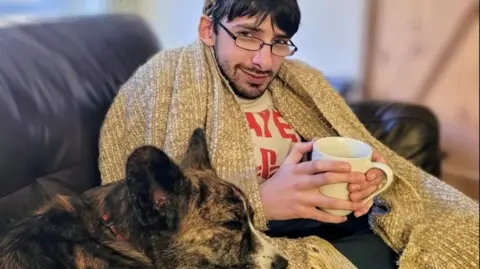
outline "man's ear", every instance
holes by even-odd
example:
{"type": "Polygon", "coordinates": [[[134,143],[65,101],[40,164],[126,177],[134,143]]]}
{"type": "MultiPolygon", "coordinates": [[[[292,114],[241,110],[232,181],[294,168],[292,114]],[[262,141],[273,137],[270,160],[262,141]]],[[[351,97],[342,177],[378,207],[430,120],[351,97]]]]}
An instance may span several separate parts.
{"type": "Polygon", "coordinates": [[[209,155],[207,142],[204,130],[200,128],[194,130],[189,141],[188,147],[183,160],[181,164],[182,169],[207,170],[213,170],[209,155]]]}
{"type": "Polygon", "coordinates": [[[198,28],[199,36],[200,39],[206,46],[213,47],[215,43],[214,28],[214,24],[213,19],[205,15],[201,15],[199,24],[198,28]]]}
{"type": "Polygon", "coordinates": [[[126,169],[126,182],[134,209],[135,214],[142,225],[149,225],[161,221],[161,223],[169,223],[168,219],[176,212],[176,205],[178,202],[178,192],[185,180],[186,181],[179,168],[164,152],[152,146],[143,146],[134,150],[127,160],[126,169]]]}

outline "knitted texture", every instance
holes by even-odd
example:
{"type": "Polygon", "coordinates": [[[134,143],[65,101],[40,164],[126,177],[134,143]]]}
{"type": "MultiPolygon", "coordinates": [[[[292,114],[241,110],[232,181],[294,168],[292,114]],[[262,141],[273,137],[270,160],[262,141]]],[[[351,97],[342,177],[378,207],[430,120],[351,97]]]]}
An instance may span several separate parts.
{"type": "MultiPolygon", "coordinates": [[[[264,232],[267,228],[260,200],[253,146],[250,137],[247,121],[226,80],[221,74],[211,49],[198,41],[188,46],[159,53],[137,71],[129,81],[121,88],[108,113],[101,131],[100,150],[100,168],[103,185],[124,178],[124,168],[127,157],[135,148],[145,144],[156,145],[178,162],[186,150],[188,139],[195,128],[202,127],[206,132],[212,163],[220,177],[237,185],[246,193],[255,210],[255,227],[264,232]]],[[[478,267],[479,213],[478,203],[472,200],[443,182],[419,169],[389,149],[370,134],[356,117],[345,102],[327,82],[319,71],[298,60],[285,60],[278,74],[269,87],[275,107],[300,135],[306,139],[335,135],[350,137],[364,141],[379,151],[385,158],[394,171],[395,179],[390,188],[379,196],[379,200],[387,206],[388,210],[386,214],[370,216],[373,229],[393,250],[400,254],[399,267],[407,269],[438,268],[466,269],[478,267]]],[[[288,257],[291,268],[355,268],[351,263],[326,241],[316,237],[309,237],[300,239],[266,238],[288,257]]]]}

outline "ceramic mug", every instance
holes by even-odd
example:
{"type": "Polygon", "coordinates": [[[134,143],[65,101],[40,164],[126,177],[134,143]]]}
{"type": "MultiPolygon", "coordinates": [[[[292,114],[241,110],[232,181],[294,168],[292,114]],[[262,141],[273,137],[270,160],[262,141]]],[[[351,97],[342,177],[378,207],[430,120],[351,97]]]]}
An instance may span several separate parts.
{"type": "MultiPolygon", "coordinates": [[[[329,137],[321,138],[315,141],[312,152],[312,160],[331,160],[347,162],[351,165],[351,171],[358,172],[366,174],[370,170],[376,168],[382,170],[385,174],[383,184],[373,193],[361,201],[364,203],[368,202],[376,196],[388,189],[393,181],[393,173],[391,168],[387,164],[372,161],[373,150],[371,146],[361,141],[346,137],[335,137],[329,137]]],[[[349,200],[348,183],[336,183],[322,186],[319,191],[326,196],[333,197],[338,199],[349,200]]],[[[321,210],[328,213],[339,216],[344,216],[349,215],[353,211],[345,210],[320,209],[321,210]]]]}

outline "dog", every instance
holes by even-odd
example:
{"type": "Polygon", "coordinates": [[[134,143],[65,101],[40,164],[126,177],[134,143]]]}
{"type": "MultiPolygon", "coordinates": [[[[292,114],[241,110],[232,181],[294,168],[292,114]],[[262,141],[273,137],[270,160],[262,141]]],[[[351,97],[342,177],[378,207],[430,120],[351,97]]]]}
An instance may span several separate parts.
{"type": "Polygon", "coordinates": [[[126,164],[126,179],[92,189],[79,196],[58,196],[12,227],[7,235],[0,239],[0,268],[13,269],[25,268],[32,269],[76,268],[213,268],[287,269],[288,261],[253,228],[254,213],[243,192],[234,185],[218,178],[210,162],[205,135],[202,129],[196,129],[191,136],[183,161],[177,165],[162,151],[152,146],[142,146],[135,149],[128,158],[126,164]]]}

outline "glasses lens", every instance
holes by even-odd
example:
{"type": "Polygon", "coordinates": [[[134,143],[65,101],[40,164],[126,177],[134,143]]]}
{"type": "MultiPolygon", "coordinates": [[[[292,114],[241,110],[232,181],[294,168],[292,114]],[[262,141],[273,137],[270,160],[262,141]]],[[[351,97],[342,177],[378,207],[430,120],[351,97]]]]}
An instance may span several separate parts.
{"type": "Polygon", "coordinates": [[[261,40],[254,38],[250,37],[238,36],[236,40],[236,44],[240,47],[249,50],[259,50],[263,42],[261,40]]]}
{"type": "MultiPolygon", "coordinates": [[[[239,36],[238,36],[236,40],[236,45],[247,50],[255,51],[258,50],[262,47],[263,41],[259,39],[251,37],[239,36]]],[[[278,56],[284,57],[293,55],[295,51],[295,47],[291,45],[287,44],[279,43],[275,43],[272,47],[272,53],[278,56]]]]}
{"type": "Polygon", "coordinates": [[[294,51],[294,47],[288,44],[277,43],[273,45],[272,49],[272,53],[276,55],[285,57],[286,56],[290,56],[294,51]]]}

